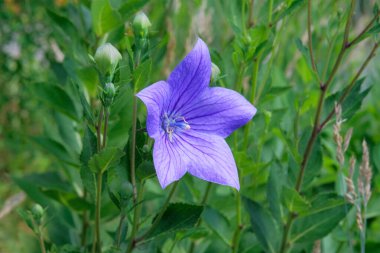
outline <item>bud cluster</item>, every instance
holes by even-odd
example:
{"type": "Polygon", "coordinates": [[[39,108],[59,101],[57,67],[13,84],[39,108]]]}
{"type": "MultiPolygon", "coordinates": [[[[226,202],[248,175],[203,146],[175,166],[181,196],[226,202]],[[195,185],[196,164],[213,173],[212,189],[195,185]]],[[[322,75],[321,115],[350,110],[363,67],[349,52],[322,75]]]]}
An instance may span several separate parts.
{"type": "Polygon", "coordinates": [[[99,47],[96,51],[95,56],[94,58],[98,68],[102,75],[106,76],[107,75],[113,76],[114,73],[119,62],[122,58],[122,56],[118,50],[111,44],[109,43],[105,43],[105,44],[99,47]]]}

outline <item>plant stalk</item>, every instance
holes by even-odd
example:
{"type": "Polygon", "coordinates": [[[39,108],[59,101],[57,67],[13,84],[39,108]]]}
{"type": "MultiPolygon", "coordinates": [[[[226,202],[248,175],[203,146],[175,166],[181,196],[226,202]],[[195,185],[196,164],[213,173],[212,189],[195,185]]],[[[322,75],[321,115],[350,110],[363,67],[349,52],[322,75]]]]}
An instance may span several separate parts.
{"type": "Polygon", "coordinates": [[[170,203],[170,201],[174,194],[177,188],[179,181],[175,181],[177,182],[174,182],[170,192],[165,202],[161,208],[159,213],[155,219],[150,228],[140,237],[136,239],[136,243],[137,242],[141,241],[155,229],[161,220],[161,219],[163,216],[163,215],[170,203]]]}
{"type": "MultiPolygon", "coordinates": [[[[251,93],[250,100],[251,104],[254,104],[256,96],[257,80],[258,73],[260,60],[260,56],[259,56],[255,59],[254,60],[253,67],[253,71],[251,81],[252,79],[251,86],[251,93]]],[[[248,144],[248,136],[250,132],[250,128],[252,124],[252,122],[248,122],[244,130],[244,137],[243,144],[244,150],[247,150],[248,144]]]]}
{"type": "Polygon", "coordinates": [[[138,231],[140,215],[141,215],[142,203],[143,196],[144,192],[144,186],[145,182],[143,181],[140,186],[140,188],[137,194],[138,194],[137,198],[137,202],[134,207],[133,223],[132,228],[131,237],[130,235],[129,243],[127,248],[126,253],[131,253],[133,250],[136,244],[136,235],[138,231]]]}
{"type": "MultiPolygon", "coordinates": [[[[202,200],[200,204],[202,205],[202,206],[206,204],[208,197],[210,193],[210,191],[212,187],[212,183],[210,182],[209,181],[204,195],[202,200]]],[[[193,253],[195,249],[195,241],[192,241],[192,242],[189,249],[189,253],[193,253]]],[[[201,219],[199,219],[195,226],[195,227],[199,227],[201,223],[201,219]]]]}
{"type": "MultiPolygon", "coordinates": [[[[357,0],[352,0],[349,11],[349,15],[347,19],[344,33],[344,37],[341,50],[340,51],[331,73],[328,79],[325,84],[320,84],[320,91],[321,91],[314,120],[314,123],[312,133],[308,141],[303,157],[300,167],[299,173],[296,182],[295,188],[297,192],[301,192],[302,188],[302,184],[307,164],[313,147],[318,135],[320,132],[320,127],[319,123],[327,90],[333,79],[336,74],[342,60],[347,47],[349,31],[351,21],[354,7],[357,0]]],[[[286,252],[288,245],[288,238],[291,228],[293,222],[296,217],[296,214],[290,211],[288,219],[284,227],[284,231],[282,240],[281,244],[280,253],[286,252]]]]}
{"type": "Polygon", "coordinates": [[[135,169],[136,163],[135,165],[136,145],[136,134],[137,114],[137,100],[136,96],[133,96],[133,105],[132,124],[132,135],[131,150],[130,165],[130,169],[131,181],[133,189],[133,200],[134,204],[136,204],[137,198],[137,191],[136,180],[135,169]]]}

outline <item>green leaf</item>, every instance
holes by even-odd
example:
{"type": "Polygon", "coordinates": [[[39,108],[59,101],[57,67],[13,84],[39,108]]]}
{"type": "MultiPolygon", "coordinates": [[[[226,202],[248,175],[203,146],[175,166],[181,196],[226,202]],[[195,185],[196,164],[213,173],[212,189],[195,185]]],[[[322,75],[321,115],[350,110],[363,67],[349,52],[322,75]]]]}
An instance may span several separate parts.
{"type": "Polygon", "coordinates": [[[287,1],[290,2],[287,7],[287,8],[283,9],[285,8],[280,9],[278,12],[274,13],[274,23],[275,23],[287,16],[291,15],[298,9],[307,1],[304,0],[295,0],[291,1],[287,1]]]}
{"type": "Polygon", "coordinates": [[[266,252],[274,253],[279,252],[280,241],[281,237],[280,228],[278,224],[269,212],[265,209],[258,203],[247,198],[243,197],[243,200],[250,217],[250,220],[253,230],[257,237],[261,245],[262,245],[266,252]]]}
{"type": "Polygon", "coordinates": [[[124,22],[131,18],[131,16],[137,12],[138,11],[142,9],[142,7],[150,0],[128,0],[130,1],[125,1],[125,3],[120,6],[119,11],[124,22]]]}
{"type": "Polygon", "coordinates": [[[113,10],[108,0],[93,0],[91,3],[91,12],[93,24],[93,29],[98,36],[100,36],[111,30],[115,28],[121,24],[121,17],[119,13],[117,11],[113,10]]]}
{"type": "Polygon", "coordinates": [[[76,160],[73,156],[62,143],[59,142],[50,138],[43,136],[39,136],[41,137],[31,137],[31,140],[40,147],[48,153],[54,156],[60,160],[68,164],[70,164],[74,166],[79,166],[76,162],[76,160]]]}
{"type": "Polygon", "coordinates": [[[292,227],[290,239],[290,243],[300,242],[304,243],[308,242],[312,242],[322,238],[331,232],[348,213],[348,212],[351,207],[350,205],[346,203],[344,199],[331,194],[319,194],[311,203],[311,207],[306,215],[302,217],[296,219],[292,227]]]}
{"type": "Polygon", "coordinates": [[[79,121],[80,117],[73,100],[64,89],[56,85],[44,83],[39,83],[32,86],[32,91],[35,96],[48,105],[66,115],[76,121],[79,121]]]}
{"type": "Polygon", "coordinates": [[[53,23],[56,27],[57,30],[62,30],[58,32],[60,35],[65,37],[67,41],[73,39],[77,37],[78,32],[75,26],[74,25],[67,17],[57,13],[54,11],[49,9],[45,9],[49,17],[53,23]]]}
{"type": "Polygon", "coordinates": [[[214,233],[226,243],[226,245],[227,245],[231,246],[232,242],[233,232],[234,231],[228,219],[219,211],[215,209],[208,207],[206,207],[202,215],[202,219],[214,233]]]}
{"type": "Polygon", "coordinates": [[[120,148],[125,146],[129,139],[129,131],[127,131],[131,128],[132,122],[132,111],[133,93],[131,88],[126,85],[122,85],[119,89],[113,104],[112,103],[111,109],[109,125],[108,137],[108,141],[107,145],[110,146],[120,147],[120,148]]]}
{"type": "Polygon", "coordinates": [[[35,228],[33,224],[34,223],[32,218],[32,214],[31,216],[30,212],[26,211],[22,209],[17,209],[17,211],[19,215],[27,225],[28,227],[34,231],[35,231],[35,228]]]}
{"type": "Polygon", "coordinates": [[[305,213],[306,212],[310,209],[311,205],[308,201],[299,194],[294,188],[290,188],[285,186],[283,189],[282,193],[285,204],[289,211],[299,214],[305,213]]]}
{"type": "Polygon", "coordinates": [[[95,178],[88,165],[88,163],[93,155],[96,153],[97,149],[97,140],[95,135],[87,125],[84,130],[84,134],[82,142],[82,147],[83,145],[82,151],[80,157],[81,165],[80,172],[80,176],[84,187],[90,195],[90,199],[95,199],[96,196],[95,191],[95,178]]]}
{"type": "Polygon", "coordinates": [[[88,163],[90,159],[97,151],[97,139],[95,135],[92,131],[87,125],[84,130],[84,134],[82,142],[82,151],[80,156],[80,160],[84,165],[88,165],[88,163]]]}
{"type": "MultiPolygon", "coordinates": [[[[319,137],[317,137],[312,148],[312,150],[305,168],[304,176],[302,186],[304,188],[306,188],[320,172],[323,163],[323,159],[321,142],[319,137]]],[[[311,130],[309,129],[305,131],[301,137],[299,145],[299,153],[303,155],[305,151],[311,134],[311,130]]],[[[301,165],[297,165],[297,171],[296,175],[297,175],[301,165]]]]}
{"type": "Polygon", "coordinates": [[[282,187],[285,181],[285,179],[284,170],[282,169],[278,163],[271,163],[270,172],[267,185],[267,197],[269,204],[269,208],[273,217],[275,218],[277,222],[281,223],[281,201],[282,187]]]}
{"type": "Polygon", "coordinates": [[[117,148],[111,147],[103,149],[100,153],[98,153],[91,157],[89,164],[90,169],[95,173],[99,173],[98,172],[102,173],[108,169],[109,167],[114,166],[118,163],[121,157],[124,156],[124,152],[121,150],[117,148]]]}
{"type": "Polygon", "coordinates": [[[311,65],[312,66],[311,60],[308,47],[304,46],[302,42],[298,37],[295,41],[297,48],[301,53],[306,62],[308,67],[311,72],[312,73],[313,73],[312,69],[311,65]]]}
{"type": "Polygon", "coordinates": [[[154,166],[152,162],[150,161],[143,161],[138,167],[136,171],[136,176],[139,181],[145,180],[149,178],[154,176],[156,174],[154,166]]]}
{"type": "Polygon", "coordinates": [[[45,191],[41,191],[46,195],[62,204],[71,208],[74,210],[79,211],[89,210],[92,206],[90,203],[86,202],[83,198],[79,198],[76,194],[72,193],[63,192],[55,190],[43,190],[45,191]]]}
{"type": "MultiPolygon", "coordinates": [[[[372,87],[362,90],[362,88],[365,78],[360,78],[362,79],[357,80],[349,94],[346,97],[342,104],[342,117],[347,118],[351,118],[360,108],[364,99],[370,91],[372,87]]],[[[336,103],[342,95],[344,93],[345,89],[328,96],[326,100],[324,109],[324,113],[325,117],[327,116],[329,112],[333,110],[335,105],[335,101],[336,103]]]]}
{"type": "Polygon", "coordinates": [[[165,211],[161,219],[156,227],[145,239],[148,239],[169,233],[174,232],[185,230],[193,228],[198,221],[203,210],[203,206],[194,205],[182,203],[175,203],[169,205],[165,211]]]}
{"type": "Polygon", "coordinates": [[[137,67],[133,74],[134,90],[137,91],[145,87],[145,86],[149,80],[151,71],[152,64],[152,60],[150,59],[148,59],[137,67]]]}

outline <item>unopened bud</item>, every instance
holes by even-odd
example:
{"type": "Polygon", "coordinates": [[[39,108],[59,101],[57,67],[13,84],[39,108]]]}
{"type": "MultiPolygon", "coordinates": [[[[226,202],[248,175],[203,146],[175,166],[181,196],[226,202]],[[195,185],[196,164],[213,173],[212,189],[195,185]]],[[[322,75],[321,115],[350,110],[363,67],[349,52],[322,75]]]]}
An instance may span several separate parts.
{"type": "Polygon", "coordinates": [[[145,14],[144,12],[141,12],[137,13],[133,21],[133,28],[135,36],[141,38],[146,38],[149,32],[149,27],[150,29],[151,24],[148,18],[145,14]]]}
{"type": "Polygon", "coordinates": [[[115,70],[117,65],[122,58],[121,54],[120,53],[112,44],[108,43],[106,43],[98,48],[96,51],[95,56],[94,58],[99,70],[105,75],[107,73],[112,75],[115,70]]]}
{"type": "Polygon", "coordinates": [[[116,94],[116,90],[114,84],[112,83],[106,83],[104,87],[102,98],[103,104],[105,107],[109,107],[112,103],[115,95],[116,94]]]}
{"type": "Polygon", "coordinates": [[[220,79],[220,76],[221,72],[219,68],[216,64],[212,63],[211,74],[211,82],[215,82],[220,79]]]}
{"type": "Polygon", "coordinates": [[[35,204],[32,209],[31,211],[33,218],[37,224],[40,224],[44,215],[45,211],[42,207],[41,205],[37,204],[35,204]]]}

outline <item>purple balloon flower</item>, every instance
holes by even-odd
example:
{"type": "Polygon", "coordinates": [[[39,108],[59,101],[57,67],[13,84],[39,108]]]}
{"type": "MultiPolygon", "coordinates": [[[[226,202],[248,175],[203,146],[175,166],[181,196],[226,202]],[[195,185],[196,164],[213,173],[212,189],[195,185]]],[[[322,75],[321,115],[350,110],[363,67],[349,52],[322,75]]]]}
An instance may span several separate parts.
{"type": "Polygon", "coordinates": [[[238,189],[240,188],[237,168],[231,151],[224,139],[236,129],[242,126],[252,119],[256,112],[256,108],[252,105],[240,94],[232,90],[217,87],[213,88],[208,87],[210,81],[211,69],[210,56],[207,45],[199,38],[194,48],[174,70],[170,75],[167,81],[159,81],[144,89],[137,94],[147,107],[147,131],[150,137],[155,140],[153,152],[154,164],[160,185],[164,188],[171,183],[180,179],[186,172],[204,180],[224,185],[228,185],[238,189]]]}

